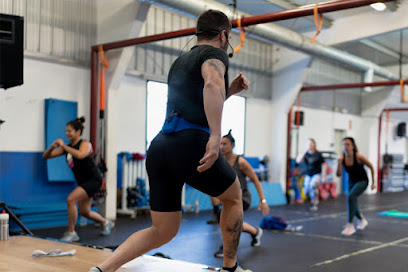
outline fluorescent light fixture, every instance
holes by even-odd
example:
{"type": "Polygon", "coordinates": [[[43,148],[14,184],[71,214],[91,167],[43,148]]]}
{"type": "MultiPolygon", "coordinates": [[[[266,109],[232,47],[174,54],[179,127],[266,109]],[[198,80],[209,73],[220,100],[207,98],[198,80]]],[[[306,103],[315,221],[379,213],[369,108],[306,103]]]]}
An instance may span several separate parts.
{"type": "Polygon", "coordinates": [[[376,2],[378,3],[374,3],[370,5],[372,8],[378,11],[384,11],[386,9],[386,5],[385,4],[381,2],[376,2]]]}

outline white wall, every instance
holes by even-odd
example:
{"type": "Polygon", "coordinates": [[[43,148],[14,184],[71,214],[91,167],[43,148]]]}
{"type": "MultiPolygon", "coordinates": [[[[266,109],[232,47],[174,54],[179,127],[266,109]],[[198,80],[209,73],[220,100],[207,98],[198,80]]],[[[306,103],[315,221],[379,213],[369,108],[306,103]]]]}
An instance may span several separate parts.
{"type": "MultiPolygon", "coordinates": [[[[377,180],[377,145],[378,125],[377,118],[369,117],[364,117],[353,115],[327,111],[303,107],[299,109],[304,112],[304,125],[299,128],[299,152],[305,151],[306,143],[309,138],[315,138],[318,150],[327,151],[334,151],[335,130],[344,130],[346,135],[355,139],[359,152],[366,156],[373,165],[374,169],[375,180],[377,180]]],[[[406,139],[389,141],[389,150],[399,154],[404,153],[406,149],[405,145],[406,139]]],[[[292,131],[291,158],[296,158],[296,131],[292,131]]],[[[384,153],[384,129],[383,127],[382,146],[382,153],[384,153]]],[[[369,179],[371,183],[371,173],[367,166],[366,169],[369,179]]],[[[371,189],[367,189],[367,193],[375,193],[371,189]]],[[[396,125],[390,125],[390,130],[394,129],[396,125]]],[[[335,178],[335,182],[339,182],[339,178],[335,178]]],[[[390,131],[390,139],[392,139],[391,133],[395,133],[390,131]]]]}
{"type": "Polygon", "coordinates": [[[272,125],[270,120],[271,116],[271,108],[272,106],[270,100],[264,100],[252,98],[247,98],[246,107],[245,142],[245,156],[255,156],[266,155],[271,156],[271,141],[272,125]]]}
{"type": "Polygon", "coordinates": [[[280,182],[284,192],[286,189],[287,159],[287,136],[288,114],[302,86],[303,79],[306,73],[306,69],[310,62],[310,57],[298,52],[284,48],[279,48],[279,54],[273,55],[276,60],[276,66],[274,63],[274,75],[272,79],[271,92],[272,92],[271,113],[269,120],[271,124],[271,151],[272,155],[269,165],[271,181],[276,182],[280,182]]]}
{"type": "Polygon", "coordinates": [[[69,66],[25,58],[24,61],[24,85],[4,90],[0,90],[0,119],[7,121],[1,126],[0,135],[0,151],[13,151],[36,152],[45,150],[44,115],[44,99],[51,98],[78,102],[78,115],[86,118],[85,128],[83,138],[89,138],[89,132],[90,116],[89,118],[90,101],[89,88],[90,90],[89,70],[85,68],[69,66]]]}
{"type": "Polygon", "coordinates": [[[117,139],[117,151],[120,152],[145,153],[146,145],[146,80],[132,76],[124,76],[119,89],[118,100],[119,104],[117,118],[117,128],[118,132],[117,139]]]}
{"type": "MultiPolygon", "coordinates": [[[[307,147],[306,144],[308,139],[312,138],[316,141],[317,149],[321,151],[335,151],[335,130],[341,130],[345,131],[346,136],[354,137],[358,145],[359,141],[359,129],[361,121],[361,117],[354,115],[340,113],[305,107],[300,107],[300,111],[304,111],[304,125],[299,127],[298,153],[296,153],[297,137],[297,128],[292,125],[291,146],[291,158],[295,158],[300,153],[305,151],[307,147]]],[[[293,111],[298,110],[297,106],[293,111]]]]}

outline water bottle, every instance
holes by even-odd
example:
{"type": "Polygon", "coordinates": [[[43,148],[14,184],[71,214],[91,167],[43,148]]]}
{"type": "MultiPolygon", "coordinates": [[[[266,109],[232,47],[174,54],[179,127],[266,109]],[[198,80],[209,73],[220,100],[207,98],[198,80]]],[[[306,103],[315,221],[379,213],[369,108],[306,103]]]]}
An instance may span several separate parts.
{"type": "Polygon", "coordinates": [[[195,214],[198,214],[199,212],[199,202],[196,198],[194,205],[195,210],[195,214]]]}
{"type": "Polygon", "coordinates": [[[0,214],[0,241],[3,240],[8,240],[9,238],[9,214],[4,211],[0,214]]]}

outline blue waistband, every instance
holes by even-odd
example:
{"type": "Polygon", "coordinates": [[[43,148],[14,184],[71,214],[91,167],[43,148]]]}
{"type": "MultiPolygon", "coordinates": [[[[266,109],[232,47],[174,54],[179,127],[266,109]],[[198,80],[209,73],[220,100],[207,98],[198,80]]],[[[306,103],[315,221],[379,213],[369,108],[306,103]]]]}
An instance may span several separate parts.
{"type": "Polygon", "coordinates": [[[170,122],[166,120],[163,126],[161,131],[165,134],[169,134],[177,132],[188,129],[197,129],[206,132],[210,135],[210,131],[209,128],[199,125],[191,123],[187,121],[180,117],[174,116],[173,116],[170,122]]]}

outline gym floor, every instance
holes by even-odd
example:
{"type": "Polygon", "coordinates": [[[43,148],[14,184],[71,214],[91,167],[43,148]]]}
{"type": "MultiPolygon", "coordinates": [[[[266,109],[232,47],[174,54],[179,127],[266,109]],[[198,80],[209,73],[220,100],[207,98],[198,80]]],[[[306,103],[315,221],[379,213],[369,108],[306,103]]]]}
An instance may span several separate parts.
{"type": "MultiPolygon", "coordinates": [[[[385,217],[376,215],[380,212],[395,209],[408,213],[408,192],[374,195],[364,195],[359,198],[360,209],[370,223],[364,231],[359,231],[351,237],[344,237],[340,233],[347,220],[346,197],[341,195],[338,199],[321,202],[317,212],[310,212],[308,204],[297,205],[277,206],[272,207],[270,214],[281,217],[293,225],[302,225],[303,229],[298,232],[281,232],[264,230],[261,247],[255,248],[250,246],[251,237],[247,234],[242,234],[238,252],[238,258],[241,265],[245,268],[258,272],[281,271],[285,272],[300,271],[328,271],[332,272],[349,271],[369,272],[376,271],[408,271],[408,236],[407,232],[408,218],[385,217]]],[[[184,214],[178,235],[168,244],[146,253],[150,255],[159,252],[168,255],[173,259],[204,264],[216,267],[222,266],[222,260],[212,256],[221,244],[221,236],[218,225],[209,225],[205,223],[211,216],[211,211],[203,211],[198,214],[184,214]]],[[[132,233],[143,228],[150,226],[150,215],[138,215],[134,221],[128,216],[117,217],[116,226],[109,237],[101,237],[98,229],[92,225],[76,228],[82,243],[114,248],[121,243],[132,233]]],[[[43,237],[60,238],[66,228],[60,228],[33,230],[35,235],[43,237]]],[[[244,220],[253,225],[257,225],[262,218],[261,213],[253,209],[245,213],[244,220]]]]}

